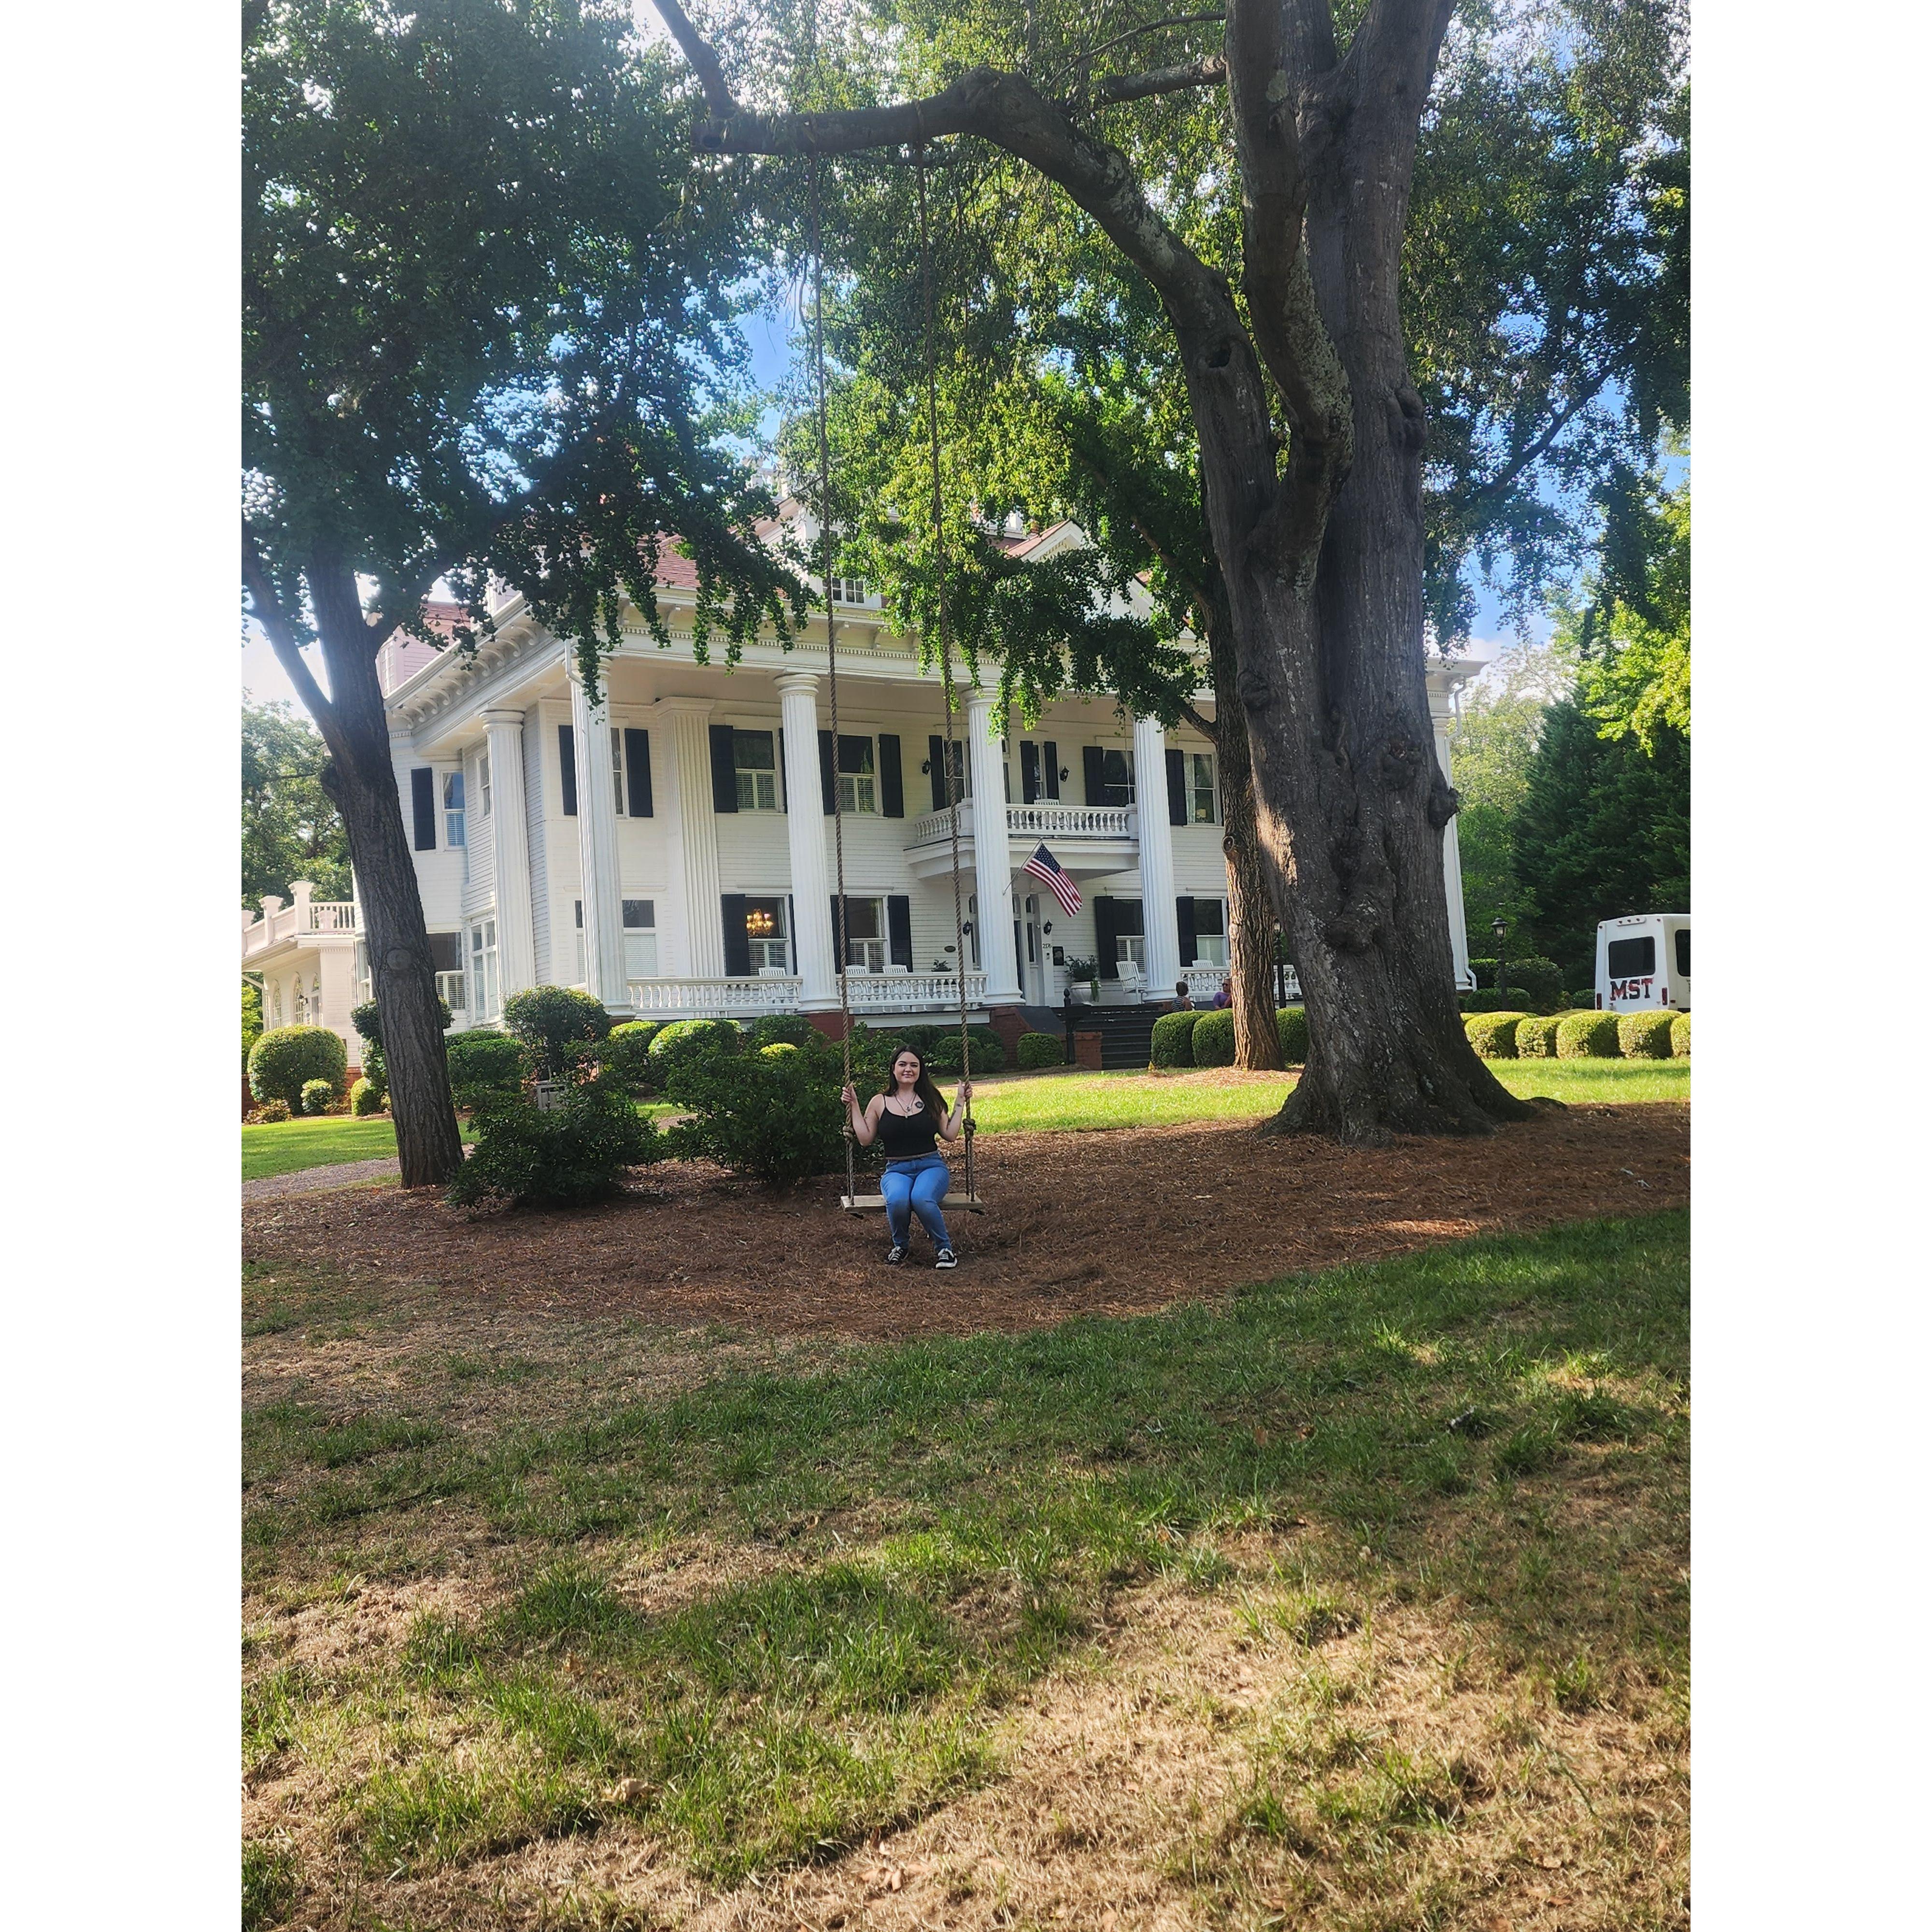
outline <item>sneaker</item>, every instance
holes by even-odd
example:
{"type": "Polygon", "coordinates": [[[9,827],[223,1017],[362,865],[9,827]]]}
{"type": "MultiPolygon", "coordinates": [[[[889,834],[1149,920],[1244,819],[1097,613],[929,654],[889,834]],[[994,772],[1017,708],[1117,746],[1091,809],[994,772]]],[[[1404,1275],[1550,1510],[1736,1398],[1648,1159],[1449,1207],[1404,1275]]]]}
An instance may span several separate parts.
{"type": "Polygon", "coordinates": [[[948,1246],[939,1250],[934,1266],[938,1269],[950,1269],[957,1267],[958,1262],[954,1251],[948,1246]]]}
{"type": "Polygon", "coordinates": [[[905,1246],[896,1244],[890,1248],[885,1258],[886,1264],[890,1265],[898,1265],[902,1264],[906,1258],[908,1250],[905,1246]]]}

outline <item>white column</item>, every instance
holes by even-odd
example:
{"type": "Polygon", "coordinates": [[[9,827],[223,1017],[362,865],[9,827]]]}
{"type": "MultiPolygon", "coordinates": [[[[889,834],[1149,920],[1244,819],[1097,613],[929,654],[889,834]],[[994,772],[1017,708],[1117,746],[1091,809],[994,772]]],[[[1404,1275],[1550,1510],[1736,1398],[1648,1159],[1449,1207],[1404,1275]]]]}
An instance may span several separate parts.
{"type": "Polygon", "coordinates": [[[1172,825],[1169,818],[1164,730],[1157,719],[1136,717],[1132,728],[1145,969],[1144,998],[1170,1000],[1180,972],[1172,825]]]}
{"type": "Polygon", "coordinates": [[[492,781],[492,868],[497,932],[500,986],[502,997],[532,988],[536,982],[523,743],[523,715],[518,709],[494,708],[484,711],[492,781]]]}
{"type": "MultiPolygon", "coordinates": [[[[1475,983],[1470,965],[1456,818],[1451,817],[1444,829],[1443,859],[1445,890],[1455,982],[1459,988],[1472,989],[1475,983]]],[[[1445,780],[1452,784],[1450,734],[1453,720],[1449,690],[1436,690],[1432,680],[1430,700],[1436,759],[1445,780]]]]}
{"type": "MultiPolygon", "coordinates": [[[[574,668],[570,681],[578,784],[579,835],[584,919],[586,988],[612,1012],[630,1010],[623,952],[620,878],[616,838],[614,772],[607,704],[601,701],[593,707],[574,668]]],[[[499,960],[501,971],[502,930],[500,908],[499,960]]],[[[493,764],[493,782],[500,783],[493,764]]]]}
{"type": "Polygon", "coordinates": [[[986,1004],[990,1006],[1022,1004],[1013,928],[1014,908],[1001,744],[991,728],[994,694],[975,690],[968,694],[967,734],[974,802],[973,823],[980,962],[986,976],[986,1004]]]}
{"type": "Polygon", "coordinates": [[[670,750],[671,818],[676,829],[669,855],[671,893],[679,926],[666,962],[669,975],[719,979],[724,973],[720,902],[721,888],[716,819],[712,787],[707,722],[713,707],[710,700],[669,697],[659,701],[656,711],[668,722],[670,750]]]}
{"type": "Polygon", "coordinates": [[[836,939],[830,906],[832,890],[819,775],[816,675],[808,673],[786,673],[778,677],[788,784],[787,808],[796,959],[802,982],[800,1006],[806,1010],[829,1010],[838,1006],[836,939]]]}

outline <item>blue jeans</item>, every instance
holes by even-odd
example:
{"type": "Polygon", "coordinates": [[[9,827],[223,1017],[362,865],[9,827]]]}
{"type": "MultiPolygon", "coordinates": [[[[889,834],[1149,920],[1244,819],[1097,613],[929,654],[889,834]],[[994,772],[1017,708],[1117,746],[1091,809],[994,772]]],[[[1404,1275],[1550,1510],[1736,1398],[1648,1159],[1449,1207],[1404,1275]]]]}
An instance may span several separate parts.
{"type": "Polygon", "coordinates": [[[881,1184],[892,1241],[902,1247],[908,1243],[911,1214],[915,1213],[938,1249],[951,1246],[940,1208],[950,1184],[950,1168],[944,1156],[936,1154],[888,1162],[883,1172],[881,1184]]]}

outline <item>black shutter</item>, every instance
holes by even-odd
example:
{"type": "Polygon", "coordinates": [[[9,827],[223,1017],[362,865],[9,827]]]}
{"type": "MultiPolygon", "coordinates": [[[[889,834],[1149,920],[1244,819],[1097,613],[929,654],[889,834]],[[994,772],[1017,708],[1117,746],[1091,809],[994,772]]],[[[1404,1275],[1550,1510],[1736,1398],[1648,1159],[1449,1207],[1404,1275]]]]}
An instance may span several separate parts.
{"type": "Polygon", "coordinates": [[[578,812],[577,775],[574,758],[574,725],[566,724],[558,726],[558,736],[563,814],[574,816],[578,812]]]}
{"type": "MultiPolygon", "coordinates": [[[[1100,977],[1105,980],[1118,980],[1118,958],[1115,902],[1112,898],[1098,897],[1093,902],[1100,977]]],[[[1097,748],[1085,748],[1097,759],[1097,748]]]]}
{"type": "Polygon", "coordinates": [[[1184,968],[1195,964],[1197,957],[1195,925],[1195,900],[1191,896],[1177,898],[1177,919],[1180,964],[1184,968]]]}
{"type": "Polygon", "coordinates": [[[795,975],[801,970],[801,956],[794,897],[788,892],[786,897],[788,942],[790,969],[795,975]]]}
{"type": "Polygon", "coordinates": [[[646,730],[627,728],[622,734],[628,790],[628,814],[634,818],[653,816],[653,808],[648,733],[646,730]]]}
{"type": "Polygon", "coordinates": [[[1105,776],[1104,753],[1101,746],[1088,746],[1082,748],[1086,803],[1090,806],[1103,806],[1109,802],[1105,776]]]}
{"type": "Polygon", "coordinates": [[[838,898],[834,894],[829,901],[836,970],[840,962],[847,958],[838,898]]]}
{"type": "Polygon", "coordinates": [[[740,894],[727,894],[722,898],[724,969],[728,976],[749,976],[751,971],[748,937],[746,926],[746,896],[740,894]]]}
{"type": "Polygon", "coordinates": [[[411,781],[415,850],[432,850],[436,849],[434,774],[431,768],[412,768],[411,781]]]}
{"type": "MultiPolygon", "coordinates": [[[[735,769],[734,733],[731,726],[713,724],[709,727],[714,811],[718,813],[736,813],[738,810],[735,769]]],[[[740,941],[741,946],[747,944],[740,920],[740,941]]]]}
{"type": "Polygon", "coordinates": [[[788,770],[785,752],[785,742],[783,730],[774,734],[777,760],[779,805],[782,810],[789,812],[788,770]]]}
{"type": "Polygon", "coordinates": [[[878,740],[878,760],[881,815],[902,818],[905,815],[900,737],[897,735],[880,734],[878,740]]]}
{"type": "Polygon", "coordinates": [[[835,781],[832,734],[828,730],[820,730],[818,734],[823,809],[825,816],[832,815],[835,808],[835,781]]]}
{"type": "Polygon", "coordinates": [[[946,810],[949,802],[946,786],[946,742],[940,736],[929,736],[929,760],[933,810],[939,811],[946,810]]]}
{"type": "Polygon", "coordinates": [[[1169,823],[1174,826],[1183,826],[1190,822],[1184,756],[1178,749],[1167,748],[1166,758],[1169,823]]]}
{"type": "Polygon", "coordinates": [[[1048,800],[1058,800],[1060,796],[1058,746],[1054,741],[1046,741],[1042,746],[1043,762],[1044,795],[1048,800]]]}
{"type": "Polygon", "coordinates": [[[910,968],[913,964],[912,940],[909,896],[889,896],[886,901],[890,962],[892,964],[910,968]]]}
{"type": "Polygon", "coordinates": [[[1031,804],[1040,797],[1041,791],[1041,770],[1039,746],[1033,742],[1022,741],[1021,746],[1021,767],[1022,785],[1022,804],[1031,804]]]}

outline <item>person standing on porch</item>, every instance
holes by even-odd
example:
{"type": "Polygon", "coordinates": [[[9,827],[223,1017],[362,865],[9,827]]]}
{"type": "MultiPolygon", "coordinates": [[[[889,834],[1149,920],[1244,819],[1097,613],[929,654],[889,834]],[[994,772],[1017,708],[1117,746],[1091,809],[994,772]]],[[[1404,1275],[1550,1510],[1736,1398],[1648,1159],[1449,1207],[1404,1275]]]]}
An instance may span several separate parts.
{"type": "Polygon", "coordinates": [[[855,1090],[849,1084],[842,1090],[854,1136],[862,1147],[879,1142],[888,1158],[881,1181],[891,1237],[887,1264],[901,1265],[909,1254],[912,1217],[915,1214],[935,1246],[935,1268],[952,1269],[958,1263],[944,1219],[943,1204],[950,1183],[950,1169],[936,1142],[958,1138],[965,1105],[971,1094],[970,1079],[963,1077],[957,1099],[950,1109],[917,1050],[904,1046],[896,1054],[887,1088],[861,1108],[855,1090]]]}

